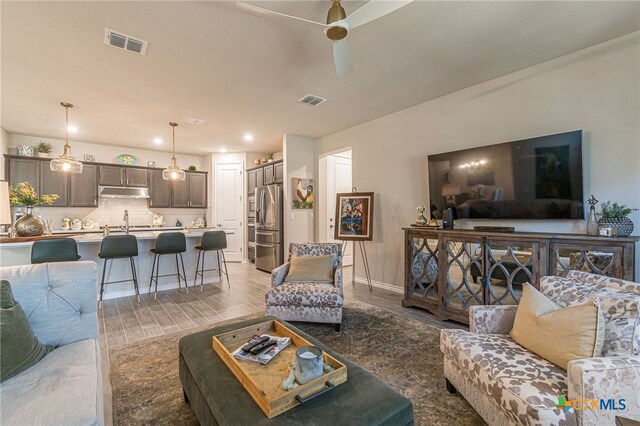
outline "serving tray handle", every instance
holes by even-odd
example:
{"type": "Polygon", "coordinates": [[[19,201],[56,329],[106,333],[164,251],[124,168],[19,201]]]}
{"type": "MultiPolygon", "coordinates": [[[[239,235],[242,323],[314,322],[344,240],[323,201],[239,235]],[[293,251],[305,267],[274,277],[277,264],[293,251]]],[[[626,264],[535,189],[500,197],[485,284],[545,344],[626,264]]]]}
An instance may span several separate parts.
{"type": "Polygon", "coordinates": [[[325,385],[328,387],[316,393],[305,398],[303,398],[299,395],[296,395],[295,398],[301,405],[310,401],[324,394],[329,392],[335,388],[335,387],[331,382],[327,381],[326,380],[325,385]]]}

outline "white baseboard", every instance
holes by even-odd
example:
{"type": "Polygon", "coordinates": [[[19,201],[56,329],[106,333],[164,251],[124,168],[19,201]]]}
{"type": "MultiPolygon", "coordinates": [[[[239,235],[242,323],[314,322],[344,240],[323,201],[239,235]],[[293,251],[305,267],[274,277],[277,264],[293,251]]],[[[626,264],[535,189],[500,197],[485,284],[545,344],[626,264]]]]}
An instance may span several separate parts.
{"type": "MultiPolygon", "coordinates": [[[[397,293],[404,294],[404,288],[400,287],[387,283],[371,280],[372,287],[380,288],[397,293]]],[[[355,276],[355,281],[358,283],[368,285],[366,277],[355,276]]]]}
{"type": "MultiPolygon", "coordinates": [[[[108,284],[105,287],[105,292],[103,296],[103,300],[113,299],[123,297],[131,296],[135,296],[135,291],[133,288],[133,283],[131,283],[131,287],[127,290],[123,290],[109,291],[108,284]]],[[[177,282],[173,283],[163,283],[158,285],[158,291],[174,289],[178,288],[177,282]]],[[[139,290],[141,295],[145,294],[149,291],[148,280],[145,285],[139,281],[139,290]]],[[[214,277],[210,278],[204,278],[204,284],[208,284],[217,283],[221,282],[220,278],[214,277]]],[[[193,282],[188,282],[190,290],[193,287],[193,282]]],[[[98,284],[98,294],[99,292],[99,282],[98,284]]],[[[196,287],[199,286],[199,281],[198,284],[196,287]]],[[[154,288],[152,288],[153,293],[154,288]]]]}

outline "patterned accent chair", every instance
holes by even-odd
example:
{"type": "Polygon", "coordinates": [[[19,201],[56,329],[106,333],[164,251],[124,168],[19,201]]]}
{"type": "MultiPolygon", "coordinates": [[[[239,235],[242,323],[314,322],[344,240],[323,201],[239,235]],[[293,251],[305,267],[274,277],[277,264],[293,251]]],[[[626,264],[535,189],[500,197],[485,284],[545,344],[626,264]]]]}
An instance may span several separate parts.
{"type": "Polygon", "coordinates": [[[343,293],[342,248],[340,243],[290,243],[288,262],[272,271],[272,288],[265,294],[266,310],[266,315],[273,315],[287,321],[295,321],[325,323],[335,324],[335,330],[339,332],[342,319],[342,309],[344,300],[343,293]],[[290,261],[293,257],[310,256],[320,256],[322,255],[334,255],[333,268],[334,278],[332,283],[324,282],[294,282],[288,283],[286,279],[290,266],[290,261]]]}
{"type": "Polygon", "coordinates": [[[598,299],[602,308],[605,324],[605,340],[602,356],[570,361],[566,371],[530,352],[513,341],[509,336],[515,317],[517,306],[473,306],[470,310],[470,331],[456,330],[442,330],[440,344],[444,357],[444,372],[447,388],[451,392],[459,391],[489,425],[583,425],[596,426],[616,425],[616,415],[640,421],[640,284],[580,271],[570,271],[566,277],[542,277],[540,291],[562,307],[585,303],[589,300],[598,299]],[[557,407],[560,398],[569,401],[580,401],[579,409],[557,407]],[[583,408],[594,403],[583,400],[603,400],[608,406],[591,409],[583,408]],[[620,399],[625,399],[623,408],[620,399]]]}

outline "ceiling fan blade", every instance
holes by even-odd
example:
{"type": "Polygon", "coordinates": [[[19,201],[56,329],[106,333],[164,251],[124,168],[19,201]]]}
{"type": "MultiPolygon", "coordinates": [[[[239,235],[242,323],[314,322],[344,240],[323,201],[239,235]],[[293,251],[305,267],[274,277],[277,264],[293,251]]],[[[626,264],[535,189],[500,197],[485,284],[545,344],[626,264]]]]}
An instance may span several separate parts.
{"type": "Polygon", "coordinates": [[[323,29],[329,26],[325,25],[325,24],[301,18],[288,15],[260,7],[253,4],[241,1],[236,1],[236,6],[243,11],[259,17],[280,21],[289,24],[300,25],[319,29],[323,29]]]}
{"type": "Polygon", "coordinates": [[[382,17],[412,2],[414,0],[370,0],[370,1],[352,13],[345,19],[352,29],[382,17]]]}
{"type": "Polygon", "coordinates": [[[337,76],[341,77],[352,72],[353,70],[351,59],[346,39],[340,39],[342,40],[333,41],[333,50],[334,62],[337,76]]]}

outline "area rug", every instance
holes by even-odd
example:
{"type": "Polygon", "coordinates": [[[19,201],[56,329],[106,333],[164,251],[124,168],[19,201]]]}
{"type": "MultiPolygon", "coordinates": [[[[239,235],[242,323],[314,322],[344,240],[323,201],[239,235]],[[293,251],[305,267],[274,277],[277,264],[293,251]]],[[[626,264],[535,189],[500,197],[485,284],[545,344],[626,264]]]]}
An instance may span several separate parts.
{"type": "MultiPolygon", "coordinates": [[[[413,402],[415,425],[433,425],[464,426],[485,424],[467,402],[459,395],[450,395],[445,388],[443,374],[443,357],[439,347],[439,330],[433,327],[369,305],[353,303],[344,308],[344,318],[342,332],[336,333],[332,326],[306,323],[293,323],[298,327],[357,364],[368,370],[389,384],[413,402]]],[[[174,334],[110,349],[110,361],[113,402],[114,425],[198,425],[197,419],[183,401],[181,385],[178,376],[178,342],[181,337],[197,330],[188,330],[174,334]]]]}

